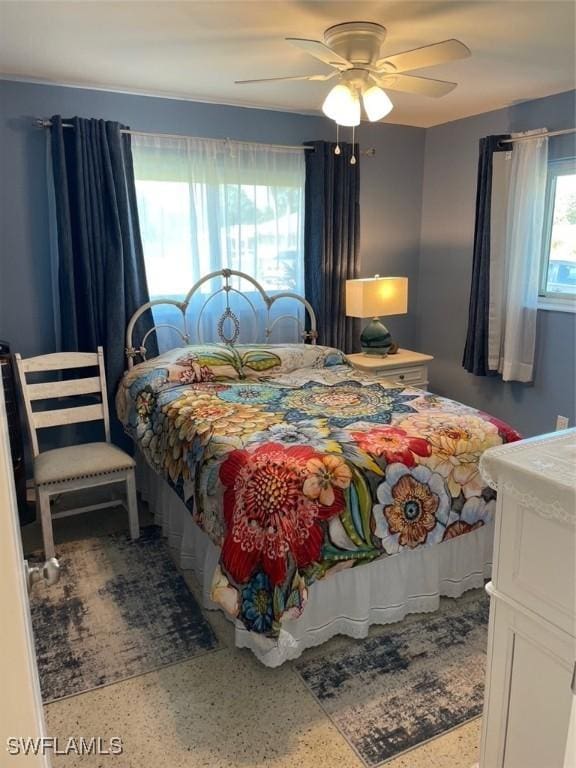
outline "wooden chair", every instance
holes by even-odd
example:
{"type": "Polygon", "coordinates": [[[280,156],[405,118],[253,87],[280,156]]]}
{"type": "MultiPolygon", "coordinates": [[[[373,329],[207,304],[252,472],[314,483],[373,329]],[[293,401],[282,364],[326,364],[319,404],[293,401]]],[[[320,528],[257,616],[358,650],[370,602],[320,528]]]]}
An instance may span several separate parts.
{"type": "Polygon", "coordinates": [[[52,525],[52,518],[63,517],[107,507],[118,502],[112,500],[75,509],[51,513],[50,496],[124,481],[131,539],[139,538],[139,524],[134,471],[135,460],[110,442],[110,428],[102,347],[98,347],[97,353],[56,353],[22,359],[19,353],[15,355],[25,407],[34,460],[34,482],[36,490],[37,506],[41,519],[45,556],[49,558],[55,555],[52,525]],[[104,421],[105,441],[80,444],[39,452],[37,430],[46,428],[93,421],[104,421]],[[97,376],[28,384],[27,374],[98,367],[97,376]],[[99,394],[100,403],[38,411],[33,410],[33,402],[99,394]]]}

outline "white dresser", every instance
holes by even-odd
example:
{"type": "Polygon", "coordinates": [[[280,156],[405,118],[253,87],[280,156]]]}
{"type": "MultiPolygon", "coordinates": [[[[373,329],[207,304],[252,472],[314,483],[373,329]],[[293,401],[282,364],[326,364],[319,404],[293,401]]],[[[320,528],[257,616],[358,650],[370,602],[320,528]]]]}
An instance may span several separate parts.
{"type": "Polygon", "coordinates": [[[572,429],[492,449],[484,454],[481,463],[482,476],[498,490],[493,576],[486,588],[491,598],[486,689],[482,734],[480,768],[573,768],[567,742],[574,694],[576,649],[576,432],[572,429]]]}

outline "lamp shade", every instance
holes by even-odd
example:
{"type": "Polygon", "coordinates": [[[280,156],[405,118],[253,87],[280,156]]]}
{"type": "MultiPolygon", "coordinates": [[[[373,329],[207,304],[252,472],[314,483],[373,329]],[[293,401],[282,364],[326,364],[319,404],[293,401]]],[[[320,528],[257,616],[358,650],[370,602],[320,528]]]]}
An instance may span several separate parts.
{"type": "Polygon", "coordinates": [[[364,318],[403,314],[407,314],[408,294],[408,279],[404,277],[382,277],[377,276],[373,278],[346,280],[346,315],[353,317],[364,318]]]}
{"type": "Polygon", "coordinates": [[[360,124],[361,112],[360,101],[357,93],[346,84],[340,83],[333,87],[328,94],[323,104],[322,109],[325,114],[340,125],[347,126],[356,126],[360,124]]]}
{"type": "Polygon", "coordinates": [[[382,89],[377,86],[373,86],[364,91],[363,96],[364,107],[369,120],[373,122],[381,119],[391,112],[393,105],[389,97],[382,89]]]}

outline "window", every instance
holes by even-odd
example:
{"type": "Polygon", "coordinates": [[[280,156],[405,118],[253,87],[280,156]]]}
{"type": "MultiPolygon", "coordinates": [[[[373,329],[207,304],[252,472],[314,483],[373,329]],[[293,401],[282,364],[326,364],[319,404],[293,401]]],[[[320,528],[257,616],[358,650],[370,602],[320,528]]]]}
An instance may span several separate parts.
{"type": "MultiPolygon", "coordinates": [[[[138,208],[150,297],[181,297],[203,276],[226,267],[242,271],[255,278],[268,293],[284,290],[304,294],[303,236],[305,167],[303,151],[278,149],[261,145],[193,139],[154,138],[136,135],[132,141],[138,208]]],[[[206,327],[205,341],[210,326],[215,327],[225,297],[221,295],[204,311],[201,300],[189,310],[197,316],[200,312],[206,327]]],[[[296,328],[292,327],[291,334],[273,340],[294,341],[299,339],[296,328]]],[[[167,321],[166,310],[154,310],[156,323],[167,321]]],[[[216,286],[208,283],[201,288],[204,295],[212,293],[216,286]]],[[[237,280],[232,286],[245,292],[250,286],[237,280]]],[[[254,297],[256,305],[263,306],[261,299],[254,297]]]]}
{"type": "Polygon", "coordinates": [[[178,295],[182,292],[183,285],[193,285],[192,261],[188,256],[188,249],[187,245],[190,241],[189,202],[189,185],[182,182],[143,180],[136,179],[136,185],[141,234],[143,243],[148,284],[151,297],[178,295]]]}
{"type": "Polygon", "coordinates": [[[548,173],[540,285],[541,307],[560,308],[572,309],[576,304],[576,159],[550,162],[548,173]]]}
{"type": "Polygon", "coordinates": [[[287,152],[245,145],[231,148],[219,142],[158,140],[153,145],[137,136],[133,147],[138,207],[150,296],[181,296],[194,282],[207,273],[226,267],[246,272],[257,279],[267,291],[284,290],[303,292],[304,161],[302,152],[287,152]]]}

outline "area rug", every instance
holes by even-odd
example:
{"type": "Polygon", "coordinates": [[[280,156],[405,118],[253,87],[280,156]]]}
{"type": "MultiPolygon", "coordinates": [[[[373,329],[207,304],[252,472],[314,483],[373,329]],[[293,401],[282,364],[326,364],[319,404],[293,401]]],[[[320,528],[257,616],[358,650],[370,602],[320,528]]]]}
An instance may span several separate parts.
{"type": "Polygon", "coordinates": [[[142,528],[140,540],[132,542],[127,533],[116,533],[58,545],[57,552],[61,570],[60,583],[49,588],[38,582],[31,593],[31,609],[42,695],[45,703],[142,674],[163,666],[189,659],[218,647],[215,635],[174,564],[157,526],[142,528]]]}
{"type": "Polygon", "coordinates": [[[367,766],[379,765],[481,714],[483,698],[489,602],[483,591],[457,600],[444,601],[439,612],[411,617],[403,622],[378,629],[376,635],[332,652],[296,662],[295,668],[327,714],[367,766]]]}

